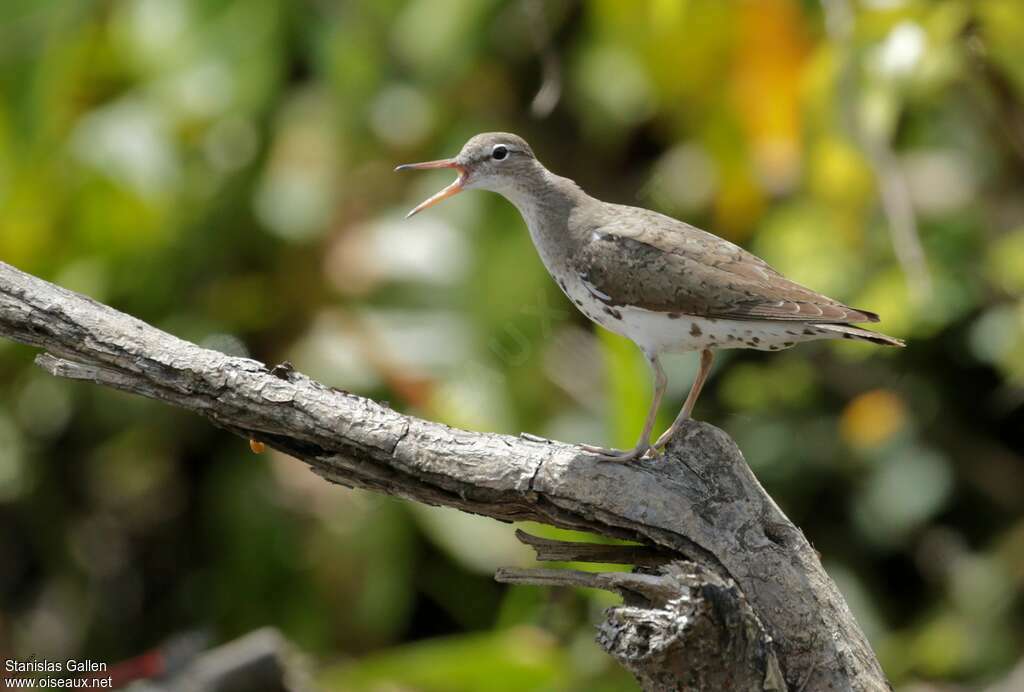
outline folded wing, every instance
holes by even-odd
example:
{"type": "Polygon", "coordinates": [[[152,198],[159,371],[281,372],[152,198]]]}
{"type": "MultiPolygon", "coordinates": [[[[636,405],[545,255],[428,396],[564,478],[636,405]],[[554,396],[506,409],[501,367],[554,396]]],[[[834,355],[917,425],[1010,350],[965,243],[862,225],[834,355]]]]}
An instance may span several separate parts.
{"type": "Polygon", "coordinates": [[[573,262],[575,269],[595,296],[610,305],[631,305],[658,312],[677,313],[727,319],[794,321],[851,324],[878,321],[878,315],[850,307],[787,279],[762,260],[732,243],[666,216],[634,207],[615,207],[621,211],[594,228],[582,242],[573,262]]]}

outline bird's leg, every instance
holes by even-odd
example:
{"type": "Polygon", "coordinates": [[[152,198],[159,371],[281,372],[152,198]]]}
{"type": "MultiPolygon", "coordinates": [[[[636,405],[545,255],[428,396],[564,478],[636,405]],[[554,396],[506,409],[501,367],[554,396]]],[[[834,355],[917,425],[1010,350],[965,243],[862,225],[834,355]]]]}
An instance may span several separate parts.
{"type": "Polygon", "coordinates": [[[644,352],[654,374],[654,391],[651,405],[646,417],[640,437],[635,447],[629,450],[621,450],[584,444],[580,445],[583,450],[597,455],[601,460],[616,461],[628,461],[642,457],[651,449],[650,438],[660,405],[667,386],[667,378],[657,355],[644,352]]]}
{"type": "Polygon", "coordinates": [[[701,350],[699,369],[689,393],[680,412],[672,424],[657,440],[653,446],[654,450],[663,448],[679,429],[691,416],[694,407],[712,366],[714,354],[710,349],[701,350]]]}

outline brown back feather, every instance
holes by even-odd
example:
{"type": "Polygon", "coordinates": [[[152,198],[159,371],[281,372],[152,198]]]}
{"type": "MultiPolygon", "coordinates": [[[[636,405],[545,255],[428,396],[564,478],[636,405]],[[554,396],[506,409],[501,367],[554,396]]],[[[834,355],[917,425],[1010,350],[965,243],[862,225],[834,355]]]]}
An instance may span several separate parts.
{"type": "Polygon", "coordinates": [[[586,224],[581,224],[573,261],[574,268],[592,289],[594,295],[610,305],[629,305],[659,312],[675,312],[706,317],[746,320],[774,320],[849,324],[879,321],[876,314],[850,307],[787,279],[761,259],[730,242],[672,218],[640,208],[601,203],[586,224]]]}

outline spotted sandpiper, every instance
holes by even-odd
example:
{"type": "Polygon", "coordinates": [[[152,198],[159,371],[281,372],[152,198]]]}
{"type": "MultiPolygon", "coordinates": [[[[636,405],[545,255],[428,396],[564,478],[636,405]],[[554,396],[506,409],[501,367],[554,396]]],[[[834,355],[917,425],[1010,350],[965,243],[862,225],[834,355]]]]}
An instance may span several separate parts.
{"type": "Polygon", "coordinates": [[[654,374],[654,395],[637,445],[627,451],[581,444],[582,449],[609,460],[625,461],[657,453],[690,416],[712,365],[715,349],[746,348],[773,351],[784,350],[804,341],[845,338],[890,346],[904,346],[901,340],[851,325],[879,321],[877,314],[849,307],[787,279],[761,259],[730,242],[678,220],[646,209],[603,202],[588,195],[574,181],[551,173],[537,159],[526,141],[510,133],[485,133],[472,137],[454,158],[398,166],[396,170],[453,168],[459,175],[455,181],[408,212],[413,215],[461,191],[478,188],[500,193],[520,211],[543,263],[565,294],[590,320],[633,341],[643,352],[654,374]],[[668,429],[652,445],[649,438],[668,382],[659,359],[662,353],[700,351],[700,367],[680,413],[668,429]]]}

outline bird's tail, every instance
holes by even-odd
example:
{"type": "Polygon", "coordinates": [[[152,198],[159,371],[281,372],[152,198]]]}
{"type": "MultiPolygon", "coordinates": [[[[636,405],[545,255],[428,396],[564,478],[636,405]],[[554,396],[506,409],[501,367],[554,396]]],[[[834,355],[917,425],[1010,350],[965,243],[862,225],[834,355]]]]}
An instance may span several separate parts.
{"type": "Polygon", "coordinates": [[[904,347],[905,343],[903,340],[865,329],[842,324],[816,324],[815,327],[829,332],[834,332],[837,338],[842,338],[866,341],[875,344],[889,346],[904,347]]]}

